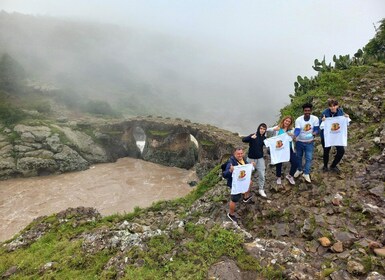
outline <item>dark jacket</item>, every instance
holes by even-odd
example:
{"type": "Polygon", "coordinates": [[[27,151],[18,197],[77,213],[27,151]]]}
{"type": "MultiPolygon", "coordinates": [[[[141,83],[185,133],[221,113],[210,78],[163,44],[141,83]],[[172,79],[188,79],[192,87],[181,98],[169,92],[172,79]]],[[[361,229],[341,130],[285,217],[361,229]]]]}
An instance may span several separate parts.
{"type": "Polygon", "coordinates": [[[248,136],[242,138],[242,142],[249,143],[248,158],[253,159],[258,159],[263,157],[263,151],[264,141],[266,138],[265,134],[261,135],[259,132],[261,125],[259,125],[255,135],[258,136],[254,139],[250,137],[254,134],[251,134],[248,136]]]}
{"type": "MultiPolygon", "coordinates": [[[[323,116],[325,116],[327,118],[333,117],[344,116],[345,114],[342,108],[338,108],[336,112],[337,113],[332,113],[330,109],[328,108],[323,111],[319,120],[319,124],[321,125],[323,116]]],[[[323,140],[324,136],[324,132],[322,128],[320,132],[320,136],[323,140]]]]}
{"type": "MultiPolygon", "coordinates": [[[[224,172],[223,173],[223,177],[227,179],[227,186],[232,187],[232,172],[230,172],[230,166],[236,166],[240,164],[234,156],[231,156],[228,161],[224,172]]],[[[248,163],[244,158],[244,163],[246,164],[248,163]]]]}

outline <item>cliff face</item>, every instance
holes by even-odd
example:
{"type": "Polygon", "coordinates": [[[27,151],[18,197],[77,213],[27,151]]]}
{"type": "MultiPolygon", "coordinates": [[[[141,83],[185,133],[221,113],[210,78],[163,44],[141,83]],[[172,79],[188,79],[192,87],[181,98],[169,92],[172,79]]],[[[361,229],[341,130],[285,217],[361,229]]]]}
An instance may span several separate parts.
{"type": "MultiPolygon", "coordinates": [[[[203,279],[207,278],[236,279],[384,279],[385,221],[385,127],[384,122],[385,100],[385,65],[379,64],[335,73],[346,86],[343,93],[334,95],[352,120],[349,130],[348,148],[340,165],[342,174],[322,173],[322,147],[317,139],[312,172],[312,184],[297,179],[295,187],[284,181],[281,186],[276,185],[275,166],[267,166],[266,183],[267,200],[258,196],[255,182],[253,188],[254,204],[238,203],[237,214],[241,217],[240,226],[235,226],[226,217],[229,200],[229,190],[216,167],[200,182],[195,191],[185,198],[175,201],[158,203],[147,209],[138,209],[132,214],[102,218],[95,210],[84,208],[70,209],[49,217],[40,217],[14,238],[2,244],[0,251],[0,274],[4,277],[47,277],[64,278],[71,274],[74,278],[87,277],[138,279],[203,279]]],[[[309,99],[314,103],[314,114],[318,115],[326,106],[326,99],[332,95],[314,91],[302,96],[294,97],[292,104],[283,109],[283,115],[290,111],[301,114],[296,108],[309,99]]],[[[46,131],[42,128],[34,137],[45,135],[46,131]]],[[[284,163],[284,175],[288,170],[288,165],[284,163]]]]}
{"type": "Polygon", "coordinates": [[[89,121],[75,121],[31,120],[25,121],[21,124],[3,126],[0,130],[0,180],[20,176],[25,177],[84,170],[94,163],[112,162],[119,158],[129,156],[165,165],[189,169],[194,167],[201,178],[224,157],[230,153],[233,146],[242,144],[238,135],[212,126],[193,123],[187,120],[174,119],[148,116],[135,118],[128,120],[112,120],[103,122],[89,121]],[[139,128],[143,134],[144,149],[141,153],[137,145],[134,131],[139,128]],[[196,144],[191,140],[195,138],[196,144]]]}

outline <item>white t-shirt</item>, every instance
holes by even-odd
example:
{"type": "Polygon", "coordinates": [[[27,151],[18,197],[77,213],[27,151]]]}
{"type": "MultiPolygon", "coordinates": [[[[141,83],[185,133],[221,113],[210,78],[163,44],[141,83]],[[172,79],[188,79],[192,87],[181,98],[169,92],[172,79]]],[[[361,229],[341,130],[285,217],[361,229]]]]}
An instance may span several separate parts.
{"type": "Polygon", "coordinates": [[[295,122],[295,129],[299,128],[300,129],[300,133],[297,139],[298,141],[305,142],[309,142],[313,141],[314,137],[312,133],[313,133],[315,127],[319,126],[319,120],[316,116],[312,115],[310,115],[309,121],[305,121],[303,116],[298,117],[295,122]]]}
{"type": "Polygon", "coordinates": [[[279,135],[265,139],[264,142],[267,147],[269,147],[270,151],[271,164],[275,164],[283,162],[287,162],[290,161],[290,143],[293,139],[286,133],[284,133],[279,135]]]}
{"type": "Polygon", "coordinates": [[[340,116],[338,117],[334,117],[326,118],[324,122],[323,120],[324,126],[324,131],[325,147],[338,146],[347,146],[347,128],[350,120],[351,119],[344,116],[340,116]]]}
{"type": "Polygon", "coordinates": [[[233,195],[247,192],[250,186],[251,178],[251,174],[253,169],[253,165],[251,164],[246,164],[244,165],[238,165],[234,166],[234,169],[232,173],[232,181],[231,194],[233,195]]]}

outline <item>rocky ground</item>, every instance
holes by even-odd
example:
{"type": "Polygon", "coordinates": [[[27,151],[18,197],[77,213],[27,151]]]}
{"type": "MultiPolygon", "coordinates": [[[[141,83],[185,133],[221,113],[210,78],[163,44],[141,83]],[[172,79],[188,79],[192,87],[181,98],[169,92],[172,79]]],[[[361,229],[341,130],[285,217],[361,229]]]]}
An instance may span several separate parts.
{"type": "MultiPolygon", "coordinates": [[[[286,279],[385,279],[385,206],[383,173],[371,173],[372,164],[362,169],[358,165],[354,171],[347,161],[350,153],[357,152],[350,150],[341,166],[343,173],[339,175],[332,173],[313,172],[311,185],[299,179],[294,187],[285,180],[280,187],[276,186],[274,167],[267,167],[267,199],[260,197],[254,188],[253,204],[240,203],[237,208],[237,215],[241,217],[240,225],[236,226],[226,218],[229,200],[229,192],[224,180],[220,181],[200,199],[195,202],[186,214],[186,208],[174,206],[158,211],[146,211],[131,221],[121,221],[110,227],[104,227],[78,235],[77,239],[82,241],[83,250],[89,254],[96,254],[106,249],[119,248],[116,255],[110,259],[105,269],[113,268],[118,271],[118,277],[124,277],[127,264],[126,254],[134,245],[146,249],[146,242],[150,237],[164,234],[170,236],[173,231],[177,230],[183,235],[187,223],[202,224],[208,231],[217,225],[240,234],[245,238],[244,248],[264,266],[271,266],[283,271],[282,277],[286,279]]],[[[241,270],[234,259],[224,256],[221,260],[210,267],[208,274],[208,279],[266,279],[255,271],[241,270]]],[[[13,241],[3,245],[9,252],[29,246],[50,230],[54,223],[48,223],[43,219],[35,221],[35,225],[13,241]]],[[[59,223],[71,222],[73,228],[102,218],[94,209],[78,208],[64,211],[58,214],[56,218],[59,223]]],[[[140,266],[143,260],[134,258],[130,261],[140,266]]],[[[319,169],[320,157],[315,160],[315,169],[319,169]]],[[[178,254],[178,249],[169,256],[164,256],[166,259],[178,254]]],[[[12,267],[2,276],[12,275],[12,267]]],[[[374,164],[385,159],[383,154],[374,164]]],[[[47,263],[47,270],[56,265],[47,263]]],[[[14,274],[18,270],[14,267],[14,274]]],[[[181,243],[185,242],[182,237],[181,243]]]]}
{"type": "MultiPolygon", "coordinates": [[[[199,225],[205,228],[202,238],[218,227],[239,234],[244,238],[243,247],[259,264],[259,269],[240,267],[240,260],[227,254],[208,267],[206,278],[211,279],[328,279],[334,280],[355,279],[377,280],[385,279],[385,126],[384,120],[385,81],[372,73],[355,81],[356,87],[340,98],[345,110],[353,120],[349,129],[349,143],[340,166],[341,174],[322,172],[322,147],[317,141],[310,184],[299,178],[294,187],[284,180],[281,186],[276,185],[275,167],[267,165],[266,182],[267,200],[259,196],[254,185],[253,203],[239,203],[236,213],[240,218],[239,226],[229,221],[226,216],[229,200],[229,190],[219,172],[214,175],[216,184],[186,208],[181,204],[169,202],[163,207],[153,207],[139,212],[131,219],[117,220],[108,224],[76,233],[71,242],[81,242],[83,254],[94,256],[109,249],[114,252],[103,267],[103,273],[112,269],[116,272],[114,278],[127,278],[127,266],[141,268],[148,262],[148,257],[132,249],[136,246],[148,254],[152,253],[147,242],[152,236],[166,236],[174,241],[172,249],[159,256],[158,261],[167,264],[178,257],[188,255],[188,245],[191,240],[188,225],[199,225]],[[273,276],[269,276],[264,268],[269,268],[273,276]]],[[[39,218],[16,238],[2,244],[2,248],[9,253],[29,247],[54,228],[69,223],[74,229],[102,219],[94,209],[78,208],[64,211],[51,218],[39,218]]],[[[23,265],[13,265],[1,274],[2,278],[17,277],[23,265]]],[[[61,265],[57,262],[49,262],[39,268],[41,275],[53,272],[61,265]]],[[[318,111],[324,108],[322,101],[315,98],[314,103],[318,111]]],[[[205,266],[197,259],[195,265],[205,266]]],[[[289,164],[284,164],[285,175],[289,164]]]]}

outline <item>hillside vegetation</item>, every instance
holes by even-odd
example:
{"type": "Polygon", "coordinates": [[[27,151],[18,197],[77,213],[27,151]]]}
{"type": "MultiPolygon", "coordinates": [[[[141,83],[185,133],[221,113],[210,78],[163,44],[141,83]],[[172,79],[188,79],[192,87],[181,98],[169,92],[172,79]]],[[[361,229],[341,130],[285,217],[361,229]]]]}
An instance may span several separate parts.
{"type": "Polygon", "coordinates": [[[84,208],[69,209],[54,215],[37,219],[12,239],[1,244],[0,251],[0,274],[3,278],[18,279],[117,279],[354,279],[385,279],[385,66],[384,62],[385,36],[385,20],[383,20],[376,36],[352,58],[346,56],[336,57],[333,65],[316,60],[314,67],[319,75],[309,78],[298,77],[291,104],[281,110],[281,114],[297,116],[302,114],[301,104],[308,101],[313,102],[315,115],[320,115],[329,97],[336,97],[352,120],[349,130],[349,142],[341,166],[342,174],[320,173],[322,149],[320,143],[316,143],[311,185],[298,179],[294,188],[285,182],[280,189],[275,186],[275,168],[267,168],[267,189],[269,201],[258,197],[254,188],[254,204],[239,204],[236,213],[242,217],[239,228],[226,219],[230,192],[219,174],[219,166],[212,170],[187,197],[173,201],[159,202],[146,209],[136,209],[133,213],[102,218],[94,209],[84,208]]]}

